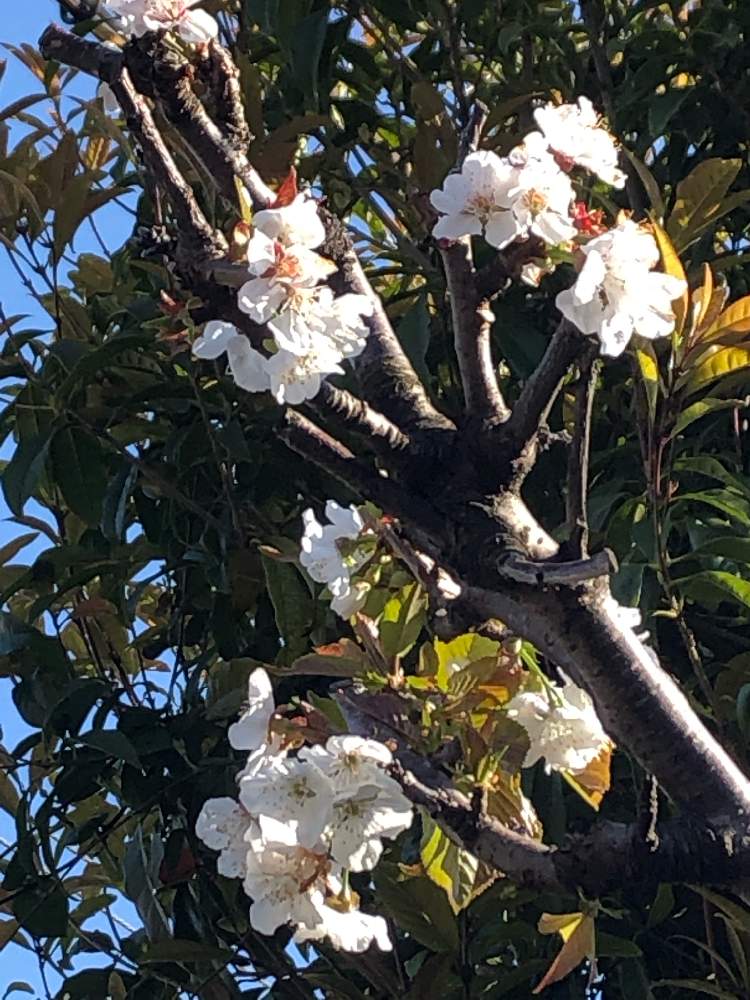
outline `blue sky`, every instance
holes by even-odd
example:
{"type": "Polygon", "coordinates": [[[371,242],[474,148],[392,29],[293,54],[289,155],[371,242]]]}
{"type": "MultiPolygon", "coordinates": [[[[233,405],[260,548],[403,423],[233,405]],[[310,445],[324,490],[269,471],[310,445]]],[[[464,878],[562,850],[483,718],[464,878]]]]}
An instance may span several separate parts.
{"type": "MultiPolygon", "coordinates": [[[[55,0],[3,0],[3,18],[0,24],[0,41],[17,45],[23,42],[35,44],[46,24],[60,16],[55,0]]],[[[23,289],[4,252],[0,252],[0,303],[7,316],[28,312],[33,318],[28,324],[42,328],[48,325],[29,294],[23,289]]],[[[40,998],[45,997],[39,975],[35,956],[12,945],[4,949],[0,958],[0,998],[4,995],[9,985],[15,981],[26,981],[37,991],[40,998]]],[[[8,52],[1,55],[8,60],[6,72],[0,84],[0,108],[4,108],[19,97],[39,89],[38,84],[27,70],[8,52]]],[[[18,720],[10,698],[10,686],[0,680],[0,723],[3,733],[2,742],[8,747],[13,747],[25,733],[22,723],[18,720]]],[[[105,242],[115,247],[123,230],[123,220],[118,219],[116,209],[97,221],[103,226],[105,242]]],[[[23,530],[7,520],[8,512],[0,493],[0,547],[23,530]]],[[[13,825],[4,813],[0,813],[0,836],[6,843],[13,838],[13,825]]],[[[75,243],[75,252],[97,250],[83,228],[75,243]]],[[[74,82],[75,93],[88,97],[93,91],[93,82],[81,77],[74,82]]],[[[53,974],[47,977],[49,985],[54,994],[60,982],[53,974]]],[[[23,993],[16,992],[9,995],[10,1000],[24,997],[23,993]]],[[[32,546],[23,553],[24,558],[35,553],[32,546]]],[[[9,449],[5,447],[0,457],[7,458],[9,449]]],[[[86,965],[95,964],[88,955],[86,965]]]]}

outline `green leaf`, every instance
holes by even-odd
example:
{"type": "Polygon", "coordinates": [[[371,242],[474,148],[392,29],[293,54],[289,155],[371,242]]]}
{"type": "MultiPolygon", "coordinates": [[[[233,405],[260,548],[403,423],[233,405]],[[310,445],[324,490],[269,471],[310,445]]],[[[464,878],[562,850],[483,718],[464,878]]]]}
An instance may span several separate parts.
{"type": "Polygon", "coordinates": [[[279,633],[286,646],[281,658],[291,663],[304,649],[308,648],[308,637],[314,618],[313,603],[308,587],[296,567],[291,564],[262,556],[263,567],[268,591],[274,610],[274,616],[279,633]]]}
{"type": "Polygon", "coordinates": [[[738,725],[746,741],[750,732],[750,684],[747,683],[742,685],[738,693],[736,703],[736,716],[738,725]]]}
{"type": "Polygon", "coordinates": [[[672,886],[668,883],[660,883],[653,902],[650,908],[647,923],[647,928],[655,927],[667,919],[674,909],[675,905],[675,898],[672,886]]]}
{"type": "Polygon", "coordinates": [[[53,472],[64,498],[72,511],[88,524],[98,524],[102,514],[102,502],[107,483],[104,452],[97,439],[87,431],[74,427],[64,427],[57,432],[52,440],[51,455],[53,472]]]}
{"type": "Polygon", "coordinates": [[[95,729],[77,737],[77,742],[103,752],[108,756],[124,761],[139,769],[143,767],[137,752],[130,739],[118,730],[95,729]]]}
{"type": "Polygon", "coordinates": [[[711,413],[723,410],[732,409],[744,405],[742,400],[706,397],[687,407],[679,416],[671,433],[670,439],[678,435],[694,422],[711,413]]]}
{"type": "Polygon", "coordinates": [[[667,231],[678,249],[685,249],[700,231],[707,219],[715,219],[728,190],[735,179],[742,165],[740,159],[730,159],[710,158],[697,165],[686,178],[677,186],[675,204],[667,223],[667,231]]]}
{"type": "Polygon", "coordinates": [[[596,930],[596,950],[597,956],[612,958],[638,958],[642,956],[642,950],[631,940],[596,930]]]}
{"type": "Polygon", "coordinates": [[[427,368],[425,360],[430,341],[431,331],[431,322],[424,295],[420,296],[415,304],[404,316],[398,325],[397,332],[398,338],[409,360],[423,383],[428,385],[430,381],[430,374],[427,368]]]}
{"type": "Polygon", "coordinates": [[[156,891],[159,867],[163,857],[163,847],[160,840],[144,836],[142,827],[139,823],[132,838],[126,846],[123,862],[124,892],[135,905],[151,943],[172,938],[169,921],[156,891]]]}
{"type": "Polygon", "coordinates": [[[426,877],[398,878],[398,869],[391,865],[380,863],[374,878],[377,897],[402,930],[409,933],[413,938],[433,952],[457,952],[459,947],[459,935],[457,922],[444,893],[426,877]]]}
{"type": "Polygon", "coordinates": [[[686,579],[680,579],[676,582],[683,594],[693,599],[715,607],[724,600],[732,600],[750,609],[750,582],[728,572],[715,570],[700,572],[686,579]]]}
{"type": "Polygon", "coordinates": [[[104,495],[102,506],[101,528],[104,535],[110,541],[119,542],[123,541],[128,501],[134,488],[137,478],[137,470],[134,465],[128,464],[123,466],[108,486],[104,495]]]}
{"type": "Polygon", "coordinates": [[[315,106],[318,102],[319,80],[319,66],[328,27],[329,8],[325,6],[324,8],[311,14],[299,21],[290,39],[289,52],[291,68],[297,84],[303,93],[312,95],[315,106]]]}
{"type": "Polygon", "coordinates": [[[23,549],[37,538],[39,534],[38,532],[29,532],[21,535],[10,541],[0,548],[0,565],[4,565],[23,549]]]}
{"type": "Polygon", "coordinates": [[[663,134],[669,122],[692,92],[690,88],[670,89],[664,94],[654,96],[649,103],[648,116],[649,134],[655,140],[663,134]]]}
{"type": "Polygon", "coordinates": [[[35,991],[31,985],[25,982],[19,981],[13,981],[8,986],[3,996],[2,1000],[6,1000],[12,993],[17,992],[34,995],[35,991]]]}
{"type": "Polygon", "coordinates": [[[673,507],[688,502],[697,502],[709,505],[746,526],[750,527],[750,506],[745,501],[726,490],[707,490],[699,493],[689,493],[679,494],[672,502],[673,507]]]}
{"type": "Polygon", "coordinates": [[[0,768],[0,807],[11,816],[15,817],[20,799],[19,794],[9,775],[4,769],[0,768]]]}
{"type": "Polygon", "coordinates": [[[430,879],[444,891],[454,913],[458,913],[467,906],[489,885],[491,880],[485,876],[479,862],[474,855],[454,843],[446,835],[428,816],[424,815],[422,819],[422,836],[420,846],[420,857],[426,873],[430,879]]]}
{"type": "Polygon", "coordinates": [[[35,937],[62,937],[66,934],[68,926],[68,898],[62,886],[52,877],[40,879],[37,883],[22,890],[13,900],[13,913],[22,928],[35,937]]]}
{"type": "Polygon", "coordinates": [[[17,447],[10,461],[3,471],[2,478],[3,493],[9,508],[17,516],[21,516],[26,502],[34,492],[39,482],[50,445],[51,435],[49,430],[40,435],[23,439],[17,447]]]}
{"type": "Polygon", "coordinates": [[[415,643],[424,625],[427,602],[426,596],[417,583],[412,583],[407,585],[387,602],[378,624],[382,648],[386,655],[392,657],[405,654],[415,643]]]}

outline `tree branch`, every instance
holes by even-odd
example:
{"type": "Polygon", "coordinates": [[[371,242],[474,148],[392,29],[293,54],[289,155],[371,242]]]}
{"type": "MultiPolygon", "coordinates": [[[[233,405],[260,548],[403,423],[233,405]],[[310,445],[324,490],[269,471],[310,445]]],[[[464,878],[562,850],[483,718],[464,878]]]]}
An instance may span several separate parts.
{"type": "Polygon", "coordinates": [[[612,597],[606,579],[599,579],[571,587],[526,586],[518,582],[500,592],[462,585],[462,596],[457,603],[478,622],[494,617],[531,642],[590,694],[606,732],[617,742],[628,748],[674,800],[681,803],[697,817],[750,816],[750,782],[695,714],[676,682],[664,671],[653,651],[646,647],[624,621],[620,607],[612,597]]]}
{"type": "Polygon", "coordinates": [[[346,390],[335,387],[329,381],[323,381],[318,395],[310,404],[312,408],[338,417],[349,427],[363,435],[375,451],[392,456],[396,453],[406,451],[410,445],[410,439],[393,423],[381,413],[373,409],[366,403],[346,390]]]}
{"type": "Polygon", "coordinates": [[[225,256],[228,248],[222,235],[213,229],[205,218],[191,189],[182,176],[154,121],[153,116],[145,98],[136,90],[119,53],[109,50],[102,45],[84,40],[55,25],[50,25],[40,38],[40,50],[45,57],[73,66],[98,77],[110,86],[121,107],[129,128],[141,147],[147,168],[165,192],[174,212],[185,260],[192,270],[198,270],[207,262],[225,256]]]}
{"type": "Polygon", "coordinates": [[[513,408],[510,418],[498,431],[505,457],[516,462],[513,470],[518,484],[526,476],[535,462],[539,446],[540,430],[546,423],[548,415],[570,366],[585,345],[583,335],[571,324],[563,319],[558,326],[539,365],[526,384],[513,408]]]}
{"type": "Polygon", "coordinates": [[[494,319],[488,300],[479,297],[470,238],[465,238],[440,249],[445,271],[450,301],[454,335],[454,342],[468,415],[485,423],[493,421],[499,422],[508,419],[509,412],[498,386],[491,354],[491,330],[494,319]]]}
{"type": "MultiPolygon", "coordinates": [[[[235,177],[242,181],[256,209],[266,208],[273,202],[275,195],[250,164],[244,151],[234,142],[229,142],[218,125],[214,122],[193,90],[194,67],[160,37],[150,34],[128,44],[124,50],[124,58],[139,88],[160,103],[168,119],[180,132],[203,163],[224,197],[233,205],[237,200],[235,177]]],[[[246,123],[235,121],[239,110],[232,102],[233,125],[239,126],[239,134],[250,135],[246,123]]],[[[213,42],[214,53],[221,49],[219,43],[213,42]]],[[[225,78],[224,85],[229,85],[229,79],[225,78]]]]}
{"type": "Polygon", "coordinates": [[[568,457],[566,500],[566,518],[568,537],[562,548],[565,555],[572,559],[587,558],[589,531],[587,507],[590,441],[595,391],[601,366],[596,345],[590,345],[581,366],[579,378],[575,391],[574,429],[568,457]]]}
{"type": "Polygon", "coordinates": [[[363,390],[361,394],[408,434],[415,432],[422,437],[430,435],[444,437],[455,430],[454,424],[434,407],[400,344],[380,299],[375,293],[362,268],[345,228],[338,219],[322,207],[320,213],[326,227],[327,239],[319,251],[337,263],[339,272],[330,279],[330,283],[339,294],[349,292],[365,295],[372,303],[373,313],[366,321],[369,328],[369,336],[365,350],[355,362],[355,368],[363,390]]]}
{"type": "Polygon", "coordinates": [[[397,514],[404,519],[419,544],[433,553],[435,549],[435,538],[439,538],[445,529],[444,519],[438,512],[431,509],[427,501],[408,492],[373,468],[361,463],[350,450],[304,416],[292,409],[287,409],[284,414],[280,437],[291,449],[320,467],[366,499],[370,499],[386,513],[397,514]]]}

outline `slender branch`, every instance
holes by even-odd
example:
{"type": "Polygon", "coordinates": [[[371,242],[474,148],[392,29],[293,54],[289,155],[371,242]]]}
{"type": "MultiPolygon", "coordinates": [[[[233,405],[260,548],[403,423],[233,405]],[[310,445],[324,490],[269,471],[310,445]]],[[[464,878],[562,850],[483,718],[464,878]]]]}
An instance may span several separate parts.
{"type": "Polygon", "coordinates": [[[695,820],[689,816],[655,826],[655,837],[644,837],[640,824],[598,823],[586,834],[569,837],[561,846],[547,845],[511,830],[487,813],[480,788],[471,798],[454,788],[450,777],[431,760],[410,749],[399,721],[406,704],[402,698],[384,708],[380,700],[346,682],[336,682],[331,693],[343,711],[351,730],[359,735],[393,740],[397,745],[391,771],[410,801],[423,808],[449,835],[494,870],[502,873],[520,886],[572,896],[579,891],[594,897],[623,886],[652,887],[663,881],[697,881],[705,883],[730,883],[750,871],[750,834],[746,817],[737,822],[695,820]]]}
{"type": "Polygon", "coordinates": [[[468,414],[483,421],[501,421],[508,418],[509,412],[498,386],[491,354],[491,330],[494,319],[488,300],[479,298],[476,286],[476,274],[473,263],[471,242],[468,237],[439,249],[444,264],[451,307],[454,335],[454,342],[468,414]]]}
{"type": "Polygon", "coordinates": [[[531,470],[536,459],[540,441],[540,429],[545,425],[550,410],[556,398],[568,369],[585,344],[584,338],[574,326],[563,319],[558,326],[539,365],[526,384],[513,408],[510,418],[499,430],[504,447],[511,459],[518,460],[514,470],[519,481],[531,470]]]}
{"type": "Polygon", "coordinates": [[[120,55],[96,43],[83,40],[56,25],[50,25],[40,38],[40,48],[45,58],[52,59],[74,66],[100,78],[110,86],[121,107],[129,128],[139,142],[147,168],[168,196],[178,226],[184,257],[194,265],[226,255],[227,247],[223,237],[211,227],[201,210],[193,192],[182,176],[154,121],[153,116],[145,98],[136,90],[120,55]]]}
{"type": "Polygon", "coordinates": [[[591,345],[581,365],[580,374],[575,392],[574,429],[568,457],[566,503],[566,518],[568,537],[563,549],[569,558],[586,558],[588,551],[589,528],[587,507],[590,441],[594,399],[601,363],[598,359],[595,345],[591,345]]]}
{"type": "Polygon", "coordinates": [[[240,84],[240,75],[229,51],[215,40],[209,44],[207,51],[207,62],[212,74],[213,93],[216,104],[216,122],[226,134],[232,146],[241,152],[247,150],[253,138],[246,118],[240,84]]]}
{"type": "MultiPolygon", "coordinates": [[[[509,416],[509,411],[500,392],[492,360],[491,343],[491,330],[494,319],[488,299],[479,294],[474,265],[471,238],[466,238],[439,246],[445,272],[451,309],[455,350],[468,414],[484,423],[503,421],[509,416]]],[[[457,164],[459,170],[468,155],[477,149],[488,111],[485,105],[477,101],[465,118],[465,125],[461,136],[457,164]]]]}

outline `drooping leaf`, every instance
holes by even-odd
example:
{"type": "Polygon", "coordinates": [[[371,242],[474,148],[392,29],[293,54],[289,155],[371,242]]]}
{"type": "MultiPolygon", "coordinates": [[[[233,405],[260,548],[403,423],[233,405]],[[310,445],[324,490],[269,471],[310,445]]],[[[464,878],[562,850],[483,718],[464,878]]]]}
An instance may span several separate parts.
{"type": "Polygon", "coordinates": [[[56,480],[70,509],[89,524],[98,524],[102,514],[102,503],[107,481],[104,452],[96,437],[81,428],[71,426],[60,429],[54,436],[51,446],[51,458],[56,480]]]}
{"type": "Polygon", "coordinates": [[[536,996],[549,986],[563,979],[584,961],[595,961],[595,923],[592,916],[577,911],[577,913],[557,914],[543,913],[539,920],[538,929],[541,934],[559,933],[563,940],[563,946],[545,975],[532,992],[536,996]]]}
{"type": "Polygon", "coordinates": [[[22,440],[17,447],[10,461],[2,473],[3,492],[8,506],[15,515],[21,516],[25,504],[35,491],[43,471],[51,440],[50,430],[39,435],[22,440]]]}

